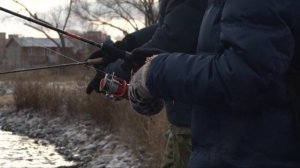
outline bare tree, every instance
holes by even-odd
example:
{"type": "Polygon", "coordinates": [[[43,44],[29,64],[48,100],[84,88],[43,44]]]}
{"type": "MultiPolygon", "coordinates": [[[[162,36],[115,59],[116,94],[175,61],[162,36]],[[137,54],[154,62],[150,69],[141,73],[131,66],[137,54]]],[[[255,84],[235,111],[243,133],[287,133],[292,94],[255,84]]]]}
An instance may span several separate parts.
{"type": "Polygon", "coordinates": [[[88,1],[84,0],[76,0],[74,9],[75,15],[84,20],[96,25],[104,25],[109,26],[116,29],[120,31],[124,34],[128,34],[128,30],[123,26],[119,24],[115,24],[111,21],[115,20],[120,19],[124,21],[131,26],[134,30],[138,30],[140,26],[139,25],[147,26],[151,25],[156,22],[157,18],[157,12],[158,0],[92,0],[88,1]]]}
{"type": "MultiPolygon", "coordinates": [[[[36,13],[34,13],[28,9],[25,5],[21,3],[17,0],[13,0],[14,2],[20,6],[33,18],[41,22],[43,22],[50,25],[60,29],[65,30],[69,21],[71,14],[72,9],[74,2],[74,0],[69,0],[69,4],[66,8],[62,8],[62,7],[56,9],[55,12],[45,15],[39,15],[36,13]],[[64,14],[64,18],[63,16],[64,14]],[[51,24],[50,22],[51,20],[51,24]]],[[[63,49],[66,47],[65,40],[64,36],[62,34],[58,33],[61,43],[59,43],[49,35],[49,31],[43,27],[36,25],[35,25],[28,23],[24,23],[25,25],[30,27],[42,33],[49,39],[59,48],[63,49]]]]}

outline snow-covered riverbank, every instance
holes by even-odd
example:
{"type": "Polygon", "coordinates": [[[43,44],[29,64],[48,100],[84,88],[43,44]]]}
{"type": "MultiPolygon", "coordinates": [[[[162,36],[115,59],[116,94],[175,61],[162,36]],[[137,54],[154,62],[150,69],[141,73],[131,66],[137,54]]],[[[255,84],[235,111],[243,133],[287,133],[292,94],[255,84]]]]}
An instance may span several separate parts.
{"type": "MultiPolygon", "coordinates": [[[[54,113],[51,113],[51,109],[46,109],[44,113],[42,108],[37,108],[38,112],[32,109],[25,109],[32,106],[21,107],[26,110],[16,110],[15,104],[23,98],[34,104],[36,100],[30,97],[32,89],[41,89],[39,88],[27,88],[26,93],[22,93],[16,94],[15,83],[7,81],[5,82],[0,81],[0,129],[12,132],[14,134],[27,136],[34,140],[35,144],[47,146],[54,145],[57,152],[61,154],[67,160],[75,162],[76,167],[89,167],[87,168],[100,167],[113,168],[120,167],[124,168],[128,167],[132,168],[137,167],[150,167],[145,163],[149,163],[153,157],[149,150],[140,144],[139,145],[133,142],[128,143],[127,138],[124,143],[124,137],[119,138],[120,133],[117,129],[115,135],[108,129],[100,127],[108,124],[97,124],[95,118],[91,118],[89,114],[82,107],[79,114],[70,112],[70,109],[64,108],[65,104],[61,104],[62,108],[54,113]],[[18,99],[14,99],[16,95],[18,99]]],[[[132,135],[125,125],[116,124],[122,128],[122,136],[126,135],[130,139],[132,135]]],[[[48,103],[55,106],[55,102],[47,102],[51,100],[54,101],[51,96],[46,94],[39,97],[43,99],[44,103],[48,103]]],[[[78,107],[75,105],[83,99],[76,99],[75,103],[71,103],[72,109],[78,107]]],[[[76,86],[77,90],[81,87],[73,83],[66,86],[76,86]]],[[[131,117],[129,123],[133,122],[134,117],[131,117]]],[[[66,90],[74,92],[71,87],[66,90]]],[[[57,89],[54,86],[50,89],[57,89]]],[[[53,91],[48,90],[49,94],[53,91]]],[[[106,121],[104,118],[100,121],[106,121]]],[[[109,108],[106,109],[111,112],[109,108]]],[[[59,90],[53,90],[57,92],[59,90]]]]}
{"type": "Polygon", "coordinates": [[[60,154],[64,155],[67,160],[71,160],[77,162],[78,167],[105,167],[109,168],[122,167],[147,167],[147,165],[143,165],[144,161],[137,158],[142,158],[147,159],[147,157],[139,157],[136,155],[142,155],[145,153],[135,153],[125,144],[115,136],[101,129],[95,122],[95,121],[87,117],[79,119],[75,118],[62,114],[59,116],[49,116],[45,114],[33,112],[29,110],[22,110],[24,111],[3,113],[0,119],[0,125],[4,131],[5,130],[28,136],[35,139],[35,143],[46,145],[48,144],[52,144],[56,145],[56,149],[60,154]]]}

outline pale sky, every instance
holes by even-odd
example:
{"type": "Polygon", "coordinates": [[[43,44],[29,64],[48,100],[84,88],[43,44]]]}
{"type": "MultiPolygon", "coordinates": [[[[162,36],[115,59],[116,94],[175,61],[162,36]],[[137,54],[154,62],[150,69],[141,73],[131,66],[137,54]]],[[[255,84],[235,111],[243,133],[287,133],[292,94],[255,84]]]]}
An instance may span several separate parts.
{"type": "MultiPolygon", "coordinates": [[[[6,32],[6,34],[20,34],[21,36],[32,37],[39,37],[43,36],[42,34],[24,25],[24,21],[17,19],[16,17],[6,13],[2,11],[0,11],[0,17],[1,21],[0,32],[6,32]],[[8,17],[6,16],[10,16],[4,20],[1,19],[4,17],[8,17]]],[[[30,10],[33,12],[45,12],[50,10],[54,8],[55,7],[68,3],[68,1],[66,0],[18,0],[23,4],[25,4],[28,8],[30,10]]],[[[19,12],[20,11],[20,14],[24,14],[24,15],[28,16],[26,12],[20,10],[23,9],[22,8],[14,3],[12,0],[0,0],[0,6],[7,9],[15,12],[19,12]]]]}
{"type": "MultiPolygon", "coordinates": [[[[21,20],[16,17],[6,13],[2,11],[0,11],[0,19],[1,21],[0,32],[4,32],[8,35],[9,34],[18,34],[25,37],[45,37],[43,34],[29,27],[24,25],[25,20],[21,20]],[[3,18],[6,17],[5,21],[3,18]]],[[[22,4],[26,5],[29,10],[33,13],[45,12],[49,11],[54,8],[57,7],[65,5],[70,2],[68,1],[70,0],[19,0],[22,4]]],[[[0,6],[7,9],[28,16],[28,14],[18,5],[11,0],[0,0],[0,6]]],[[[104,27],[100,30],[103,31],[110,32],[107,34],[111,35],[114,40],[119,37],[123,36],[121,32],[110,28],[104,27]]],[[[57,34],[54,32],[50,33],[55,37],[57,34]]]]}

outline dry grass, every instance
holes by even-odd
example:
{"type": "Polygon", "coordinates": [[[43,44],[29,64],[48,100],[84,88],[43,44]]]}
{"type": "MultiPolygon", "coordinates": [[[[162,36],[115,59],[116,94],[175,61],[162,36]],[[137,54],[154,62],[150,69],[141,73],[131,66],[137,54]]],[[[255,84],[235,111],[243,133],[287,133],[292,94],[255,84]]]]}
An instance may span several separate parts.
{"type": "Polygon", "coordinates": [[[13,110],[14,108],[14,99],[12,95],[2,95],[4,96],[0,96],[0,111],[3,112],[8,112],[13,110]]]}
{"type": "Polygon", "coordinates": [[[162,112],[157,115],[151,117],[143,116],[133,111],[130,107],[128,101],[120,101],[115,107],[118,109],[114,110],[117,114],[113,119],[113,124],[116,128],[114,129],[127,144],[132,144],[134,149],[139,152],[141,146],[146,145],[147,147],[145,151],[152,153],[154,157],[153,160],[150,160],[151,167],[160,167],[161,163],[164,154],[165,144],[164,135],[168,126],[168,124],[165,116],[165,112],[162,112]]]}
{"type": "Polygon", "coordinates": [[[0,96],[0,106],[2,106],[9,105],[14,103],[14,99],[13,96],[9,95],[3,95],[5,96],[0,96]]]}
{"type": "Polygon", "coordinates": [[[59,77],[50,72],[46,76],[42,73],[37,73],[33,76],[29,74],[17,77],[13,76],[15,80],[15,92],[14,97],[17,110],[31,108],[35,110],[35,111],[46,112],[54,115],[63,111],[68,113],[71,117],[78,116],[85,114],[91,115],[101,126],[111,130],[123,140],[127,144],[134,148],[137,152],[141,152],[141,146],[145,147],[144,151],[150,152],[154,154],[153,160],[149,160],[151,167],[158,167],[161,163],[165,147],[164,140],[164,134],[168,124],[164,112],[152,117],[146,117],[136,113],[130,107],[127,100],[120,101],[116,102],[112,101],[97,93],[86,95],[84,89],[90,77],[75,76],[59,77]],[[71,87],[69,83],[75,80],[76,87],[71,87]],[[53,82],[61,82],[58,84],[53,82]]]}

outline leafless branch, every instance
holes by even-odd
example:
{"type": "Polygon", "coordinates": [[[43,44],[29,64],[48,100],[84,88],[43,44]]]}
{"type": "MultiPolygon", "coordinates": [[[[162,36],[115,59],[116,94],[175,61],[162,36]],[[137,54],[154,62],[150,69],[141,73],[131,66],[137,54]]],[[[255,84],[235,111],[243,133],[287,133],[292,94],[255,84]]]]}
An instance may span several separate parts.
{"type": "Polygon", "coordinates": [[[74,12],[76,16],[86,21],[93,22],[93,23],[97,22],[97,24],[102,25],[106,25],[121,31],[124,33],[129,30],[125,30],[124,26],[110,22],[110,20],[119,19],[123,20],[135,30],[138,30],[140,26],[137,21],[140,23],[144,23],[145,26],[148,26],[156,22],[157,14],[156,6],[157,0],[95,0],[89,3],[89,2],[82,0],[76,0],[75,5],[74,12]],[[144,21],[141,20],[142,16],[144,19],[144,21]]]}
{"type": "Polygon", "coordinates": [[[68,10],[67,15],[65,19],[64,26],[63,24],[63,29],[64,31],[66,27],[71,14],[72,8],[73,0],[70,0],[68,10]]]}
{"type": "MultiPolygon", "coordinates": [[[[61,21],[60,19],[61,17],[62,10],[56,10],[59,11],[55,13],[51,13],[50,16],[52,16],[53,20],[54,20],[54,24],[48,23],[50,22],[45,21],[45,19],[41,19],[38,15],[37,13],[34,13],[29,10],[25,5],[21,3],[17,0],[13,0],[13,1],[24,9],[30,16],[31,17],[39,21],[53,26],[54,25],[55,25],[58,29],[61,21]]],[[[59,37],[61,41],[61,45],[50,36],[47,32],[47,31],[42,28],[37,27],[30,24],[25,23],[25,25],[30,27],[42,33],[49,39],[55,43],[59,48],[65,48],[65,41],[64,36],[59,33],[58,34],[59,37]]],[[[72,11],[72,7],[74,0],[70,0],[66,16],[63,22],[62,30],[65,30],[69,21],[72,11]]]]}

